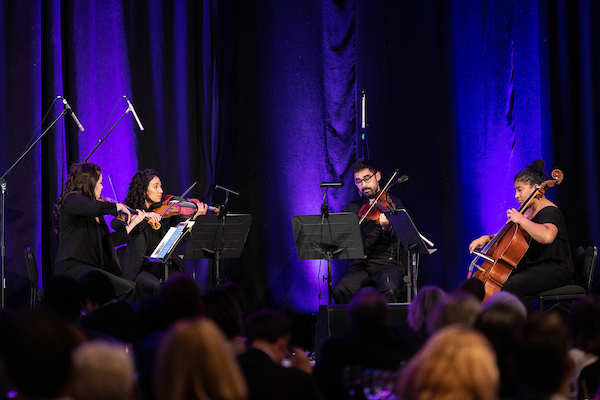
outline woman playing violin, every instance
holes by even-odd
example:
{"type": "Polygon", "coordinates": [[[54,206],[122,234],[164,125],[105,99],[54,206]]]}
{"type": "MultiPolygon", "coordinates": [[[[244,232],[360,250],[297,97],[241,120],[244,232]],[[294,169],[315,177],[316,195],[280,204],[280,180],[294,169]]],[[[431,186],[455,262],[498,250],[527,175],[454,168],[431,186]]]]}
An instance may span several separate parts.
{"type": "MultiPolygon", "coordinates": [[[[518,225],[531,236],[531,242],[527,251],[502,288],[518,296],[529,310],[537,294],[550,289],[568,284],[574,270],[571,255],[566,225],[563,215],[555,204],[546,198],[543,193],[532,200],[531,206],[522,214],[514,208],[507,210],[507,216],[508,220],[518,225]]],[[[518,202],[522,205],[531,195],[538,186],[547,179],[544,170],[545,164],[543,160],[538,159],[517,174],[514,180],[515,196],[518,202]]],[[[484,235],[470,243],[469,248],[471,253],[493,239],[494,235],[484,235]]]]}
{"type": "Polygon", "coordinates": [[[136,300],[136,291],[133,283],[117,276],[122,274],[118,258],[113,245],[126,243],[128,239],[128,233],[145,218],[145,213],[141,211],[134,216],[122,203],[100,202],[103,178],[100,167],[92,163],[83,162],[72,165],[63,191],[55,207],[54,223],[59,239],[54,274],[77,278],[89,270],[98,269],[106,272],[115,288],[117,299],[122,300],[136,300]],[[111,234],[104,219],[104,215],[116,215],[120,212],[124,213],[128,224],[111,234]]]}
{"type": "MultiPolygon", "coordinates": [[[[125,248],[119,249],[119,257],[123,270],[124,277],[134,281],[145,295],[152,295],[157,293],[163,273],[161,264],[149,262],[143,258],[151,254],[170,227],[175,226],[181,221],[181,217],[175,215],[167,218],[163,218],[153,211],[162,206],[163,194],[162,183],[156,172],[150,168],[136,173],[130,183],[127,196],[124,202],[128,207],[144,210],[150,223],[141,223],[133,230],[128,244],[125,248]],[[159,229],[154,229],[152,225],[156,225],[157,223],[161,224],[159,229]]],[[[173,270],[168,274],[183,271],[183,263],[180,257],[173,257],[173,270]]],[[[193,218],[207,213],[207,204],[197,202],[198,208],[193,218]]],[[[113,228],[117,228],[121,221],[112,221],[113,228]]]]}
{"type": "MultiPolygon", "coordinates": [[[[351,261],[346,269],[333,288],[333,296],[337,304],[347,304],[354,295],[363,287],[373,285],[391,302],[398,302],[405,301],[406,291],[403,281],[405,273],[404,267],[400,261],[399,244],[385,215],[381,212],[377,212],[379,218],[366,218],[361,225],[361,230],[365,259],[351,261]]],[[[361,196],[358,200],[349,203],[342,211],[358,213],[364,205],[371,204],[380,193],[380,186],[381,174],[370,160],[361,159],[356,162],[351,167],[356,185],[361,196]]],[[[402,204],[397,197],[384,193],[380,198],[379,203],[392,204],[396,209],[403,208],[402,204]]]]}

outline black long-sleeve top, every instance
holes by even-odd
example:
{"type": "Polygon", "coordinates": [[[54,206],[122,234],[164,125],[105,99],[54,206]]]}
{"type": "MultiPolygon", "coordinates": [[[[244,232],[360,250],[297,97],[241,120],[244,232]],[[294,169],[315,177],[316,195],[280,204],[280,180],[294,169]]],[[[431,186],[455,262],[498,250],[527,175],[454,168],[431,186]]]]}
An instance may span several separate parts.
{"type": "Polygon", "coordinates": [[[102,269],[117,275],[121,275],[121,268],[115,251],[114,246],[126,243],[129,239],[125,229],[119,229],[111,234],[104,220],[103,215],[117,215],[117,209],[114,203],[91,200],[81,195],[73,193],[66,197],[59,220],[59,240],[54,274],[63,274],[72,266],[85,264],[102,269]]]}

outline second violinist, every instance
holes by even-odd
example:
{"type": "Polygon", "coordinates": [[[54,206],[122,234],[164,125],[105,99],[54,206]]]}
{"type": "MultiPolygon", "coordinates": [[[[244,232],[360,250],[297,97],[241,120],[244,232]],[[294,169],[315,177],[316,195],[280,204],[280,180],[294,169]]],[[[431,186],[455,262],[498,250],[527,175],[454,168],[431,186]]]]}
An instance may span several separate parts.
{"type": "MultiPolygon", "coordinates": [[[[403,281],[405,269],[401,261],[406,256],[400,251],[398,242],[384,213],[375,211],[380,214],[378,219],[365,218],[361,226],[361,230],[365,259],[351,261],[346,269],[333,288],[333,296],[336,304],[347,304],[354,295],[363,287],[373,285],[387,298],[388,302],[401,302],[406,300],[406,288],[403,281]]],[[[358,214],[362,207],[375,199],[380,190],[381,174],[371,160],[361,159],[353,164],[351,168],[354,177],[354,181],[361,195],[359,199],[349,203],[342,211],[346,212],[353,212],[358,214]]],[[[394,204],[396,209],[403,208],[401,201],[397,197],[386,193],[384,199],[380,199],[394,204]]]]}
{"type": "MultiPolygon", "coordinates": [[[[168,218],[162,218],[157,214],[153,212],[162,205],[163,195],[162,183],[155,170],[146,169],[136,173],[129,184],[127,196],[123,203],[134,209],[140,209],[145,211],[150,223],[141,223],[130,233],[129,245],[119,250],[119,258],[123,271],[124,277],[135,282],[143,293],[143,297],[156,294],[160,285],[160,279],[163,273],[161,264],[148,262],[143,256],[150,256],[170,227],[176,226],[182,219],[178,216],[172,216],[168,218]],[[160,229],[154,229],[152,225],[160,221],[160,229]]],[[[179,256],[173,256],[173,269],[168,274],[184,271],[183,261],[179,256]]],[[[207,213],[207,205],[200,202],[194,218],[207,213]]],[[[117,225],[122,222],[114,219],[113,228],[117,225]]]]}

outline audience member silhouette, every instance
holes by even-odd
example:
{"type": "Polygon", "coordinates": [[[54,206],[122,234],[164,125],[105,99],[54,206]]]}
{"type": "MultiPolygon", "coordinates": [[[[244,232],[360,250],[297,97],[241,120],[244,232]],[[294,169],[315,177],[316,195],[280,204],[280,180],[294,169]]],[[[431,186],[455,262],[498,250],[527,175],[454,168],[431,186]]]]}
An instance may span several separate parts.
{"type": "Polygon", "coordinates": [[[44,308],[49,309],[71,322],[77,323],[81,314],[81,310],[78,291],[78,283],[76,279],[65,275],[55,275],[48,282],[44,290],[44,296],[43,301],[39,304],[44,308]]]}
{"type": "Polygon", "coordinates": [[[572,378],[577,381],[577,387],[578,399],[590,399],[590,396],[596,392],[600,382],[600,297],[595,295],[591,295],[579,299],[574,302],[569,315],[569,326],[571,331],[574,347],[568,352],[575,364],[575,370],[572,378]]]}
{"type": "Polygon", "coordinates": [[[434,286],[424,286],[419,291],[417,295],[409,305],[408,308],[407,322],[410,327],[423,342],[428,337],[427,330],[427,319],[441,298],[447,295],[441,288],[434,286]]]}
{"type": "Polygon", "coordinates": [[[243,313],[240,301],[231,288],[238,285],[232,283],[228,283],[218,286],[202,296],[205,308],[205,315],[216,323],[223,332],[235,356],[245,351],[245,344],[241,336],[243,324],[243,313]]]}
{"type": "Polygon", "coordinates": [[[230,350],[222,333],[215,323],[207,318],[195,318],[182,320],[174,324],[168,331],[161,342],[158,356],[155,380],[156,384],[156,399],[161,400],[241,400],[246,399],[246,387],[243,376],[230,350]]]}
{"type": "Polygon", "coordinates": [[[480,280],[476,278],[469,278],[462,282],[460,286],[455,290],[457,290],[472,294],[473,296],[481,302],[483,302],[485,295],[485,290],[484,283],[480,280]]]}
{"type": "Polygon", "coordinates": [[[187,273],[179,273],[171,276],[160,288],[157,303],[152,302],[157,318],[154,325],[157,330],[149,334],[143,339],[137,360],[140,386],[145,400],[154,400],[154,385],[153,381],[155,364],[155,359],[160,341],[166,330],[175,322],[183,318],[201,316],[204,312],[204,306],[201,297],[200,287],[187,273]]]}
{"type": "Polygon", "coordinates": [[[79,277],[79,297],[81,305],[85,315],[80,318],[80,322],[83,328],[101,333],[116,338],[125,343],[130,343],[137,347],[138,343],[139,324],[138,315],[132,306],[126,302],[122,301],[117,301],[114,287],[106,274],[98,270],[92,270],[79,277]]]}
{"type": "Polygon", "coordinates": [[[344,370],[347,366],[358,366],[363,369],[396,370],[399,366],[413,355],[414,351],[400,331],[391,325],[391,313],[387,299],[375,289],[368,287],[360,290],[351,300],[347,310],[347,317],[352,329],[351,333],[331,337],[323,343],[321,354],[317,356],[317,362],[314,373],[319,388],[326,397],[333,399],[346,399],[350,396],[345,389],[343,380],[344,370]]]}
{"type": "Polygon", "coordinates": [[[525,306],[522,302],[517,296],[510,292],[503,291],[499,291],[490,296],[486,302],[482,306],[484,310],[491,307],[498,305],[504,305],[513,309],[518,312],[522,315],[524,319],[527,317],[527,310],[525,306]]]}
{"type": "Polygon", "coordinates": [[[116,343],[112,343],[100,340],[86,342],[77,347],[72,356],[74,372],[70,387],[70,391],[75,400],[131,400],[135,398],[135,367],[131,353],[126,352],[124,346],[116,343]]]}
{"type": "Polygon", "coordinates": [[[250,315],[245,324],[245,334],[248,340],[249,349],[246,353],[239,355],[238,359],[248,386],[248,400],[278,400],[283,399],[292,400],[301,399],[306,400],[323,399],[311,374],[312,366],[301,348],[294,348],[295,355],[291,358],[291,368],[286,368],[281,365],[287,353],[290,337],[288,323],[284,316],[272,310],[261,310],[250,315]]]}
{"type": "Polygon", "coordinates": [[[35,309],[17,318],[15,322],[8,328],[5,364],[8,379],[17,391],[20,398],[31,400],[57,398],[67,395],[68,387],[68,382],[72,372],[71,354],[78,344],[83,340],[83,336],[72,323],[67,322],[64,318],[46,309],[35,309]]]}
{"type": "Polygon", "coordinates": [[[482,334],[470,328],[456,324],[439,330],[430,337],[423,347],[408,363],[401,372],[395,392],[400,400],[416,400],[420,399],[435,400],[495,400],[497,395],[499,375],[494,352],[491,345],[482,334]]]}
{"type": "Polygon", "coordinates": [[[488,305],[488,302],[493,299],[494,295],[485,303],[484,308],[475,323],[475,328],[484,334],[493,346],[497,356],[497,362],[500,373],[500,385],[499,394],[501,399],[512,399],[516,394],[519,387],[519,377],[516,360],[516,332],[520,331],[525,321],[526,315],[525,308],[521,301],[513,294],[506,292],[515,298],[517,303],[505,303],[495,302],[488,305]]]}
{"type": "Polygon", "coordinates": [[[471,294],[461,291],[456,291],[440,299],[427,319],[427,331],[429,335],[442,328],[454,324],[461,324],[468,327],[472,327],[482,308],[481,302],[471,294]]]}
{"type": "Polygon", "coordinates": [[[552,312],[529,315],[517,340],[518,344],[516,354],[518,370],[521,380],[521,388],[516,398],[520,400],[548,400],[558,398],[565,398],[569,392],[569,379],[573,370],[573,362],[569,356],[570,340],[568,331],[563,319],[557,314],[552,312]]]}
{"type": "Polygon", "coordinates": [[[6,353],[9,345],[8,340],[8,329],[14,322],[18,314],[11,308],[7,307],[0,309],[0,400],[8,399],[8,380],[6,374],[5,367],[6,353]]]}

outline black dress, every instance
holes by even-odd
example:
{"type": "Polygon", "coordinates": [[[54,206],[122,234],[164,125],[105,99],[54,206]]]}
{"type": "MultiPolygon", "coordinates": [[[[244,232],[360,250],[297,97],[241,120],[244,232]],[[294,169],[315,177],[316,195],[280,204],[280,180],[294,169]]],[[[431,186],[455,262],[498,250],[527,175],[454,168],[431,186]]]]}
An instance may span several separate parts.
{"type": "Polygon", "coordinates": [[[550,223],[558,228],[557,236],[552,243],[543,245],[532,239],[529,248],[521,261],[506,282],[503,289],[518,296],[529,310],[537,294],[547,290],[568,284],[574,270],[568,238],[568,234],[564,217],[558,208],[554,206],[547,206],[540,210],[531,221],[541,224],[550,223]]]}
{"type": "Polygon", "coordinates": [[[104,215],[117,215],[116,204],[91,200],[81,195],[73,193],[66,197],[59,220],[59,240],[54,272],[55,275],[66,275],[76,279],[90,270],[99,269],[106,272],[114,287],[119,300],[133,301],[137,299],[135,285],[131,282],[117,276],[122,274],[121,267],[114,248],[114,243],[121,244],[127,242],[128,236],[124,227],[111,234],[104,219],[104,215]]]}

